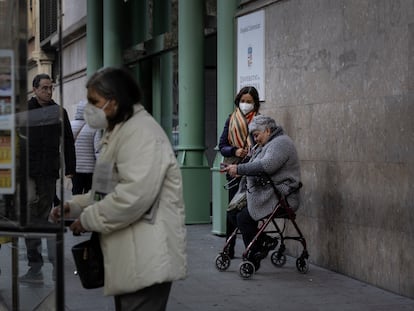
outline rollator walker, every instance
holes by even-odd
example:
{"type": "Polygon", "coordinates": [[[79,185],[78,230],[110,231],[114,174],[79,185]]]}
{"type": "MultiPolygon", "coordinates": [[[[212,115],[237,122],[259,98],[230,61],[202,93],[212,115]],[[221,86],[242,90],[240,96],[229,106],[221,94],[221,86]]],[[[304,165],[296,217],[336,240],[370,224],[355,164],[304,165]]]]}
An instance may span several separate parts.
{"type": "MultiPolygon", "coordinates": [[[[277,239],[279,243],[276,244],[271,254],[270,258],[273,265],[280,268],[284,266],[287,260],[285,253],[286,248],[285,241],[290,240],[294,240],[300,242],[303,247],[302,253],[296,260],[296,267],[299,273],[307,274],[309,267],[308,261],[309,255],[307,249],[306,241],[296,222],[296,214],[289,205],[286,198],[291,194],[297,192],[303,186],[300,182],[298,187],[293,189],[286,195],[279,192],[271,181],[270,182],[279,200],[272,213],[259,221],[258,232],[242,254],[242,261],[239,265],[239,274],[244,279],[250,279],[258,268],[253,262],[248,259],[253,246],[257,243],[261,234],[271,234],[273,239],[277,239]],[[285,235],[285,231],[287,227],[288,222],[291,222],[296,231],[297,235],[285,235]],[[282,219],[284,220],[282,229],[276,222],[277,219],[282,219]],[[273,224],[274,228],[268,229],[269,224],[273,224]],[[277,244],[279,248],[275,250],[277,244]]],[[[222,251],[215,257],[215,266],[220,271],[224,271],[228,269],[231,263],[231,259],[228,250],[231,240],[237,238],[237,234],[241,234],[237,227],[233,232],[231,236],[227,239],[222,251]]]]}

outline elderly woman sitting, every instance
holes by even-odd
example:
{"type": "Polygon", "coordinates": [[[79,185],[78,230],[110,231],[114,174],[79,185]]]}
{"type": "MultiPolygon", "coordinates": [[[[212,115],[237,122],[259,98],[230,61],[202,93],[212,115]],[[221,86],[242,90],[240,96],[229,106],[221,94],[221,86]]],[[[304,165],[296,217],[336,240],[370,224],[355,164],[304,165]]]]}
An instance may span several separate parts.
{"type": "MultiPolygon", "coordinates": [[[[232,176],[246,175],[247,183],[247,208],[241,210],[237,217],[237,225],[242,234],[244,243],[246,248],[258,232],[258,221],[272,213],[278,202],[278,198],[270,182],[272,182],[278,191],[286,196],[293,189],[298,188],[300,180],[300,167],[298,155],[293,142],[290,137],[286,135],[281,127],[276,125],[275,119],[262,115],[254,116],[252,121],[249,125],[249,131],[253,136],[257,144],[253,152],[251,160],[247,163],[226,166],[226,171],[232,176]]],[[[248,260],[252,261],[257,270],[260,266],[260,260],[264,258],[270,250],[275,248],[277,244],[277,240],[265,235],[263,235],[255,245],[248,256],[248,260]]],[[[290,207],[295,211],[299,206],[299,194],[298,191],[291,194],[287,199],[290,207]]]]}

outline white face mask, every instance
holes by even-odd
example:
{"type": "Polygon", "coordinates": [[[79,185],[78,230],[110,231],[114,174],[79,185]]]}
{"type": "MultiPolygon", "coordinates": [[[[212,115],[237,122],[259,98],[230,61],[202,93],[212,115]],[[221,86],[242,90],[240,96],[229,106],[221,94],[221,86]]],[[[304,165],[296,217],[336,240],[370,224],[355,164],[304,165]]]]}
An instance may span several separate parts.
{"type": "Polygon", "coordinates": [[[84,113],[84,118],[86,122],[91,128],[98,129],[104,129],[108,127],[108,121],[105,113],[103,110],[107,105],[109,103],[109,99],[102,108],[99,108],[89,103],[88,102],[85,106],[84,113]]]}
{"type": "Polygon", "coordinates": [[[245,115],[252,111],[254,109],[254,105],[249,103],[241,102],[239,103],[239,107],[243,114],[245,115]]]}

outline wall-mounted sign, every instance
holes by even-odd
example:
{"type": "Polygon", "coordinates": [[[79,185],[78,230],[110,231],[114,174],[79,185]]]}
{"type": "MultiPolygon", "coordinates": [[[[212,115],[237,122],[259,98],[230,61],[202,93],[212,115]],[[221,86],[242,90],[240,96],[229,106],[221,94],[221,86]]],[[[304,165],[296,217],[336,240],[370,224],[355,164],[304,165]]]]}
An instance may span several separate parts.
{"type": "Polygon", "coordinates": [[[265,89],[264,85],[265,81],[264,63],[265,59],[265,44],[264,40],[265,26],[265,15],[263,10],[242,16],[237,19],[237,84],[238,90],[245,86],[255,86],[259,93],[260,100],[265,100],[265,89]]]}

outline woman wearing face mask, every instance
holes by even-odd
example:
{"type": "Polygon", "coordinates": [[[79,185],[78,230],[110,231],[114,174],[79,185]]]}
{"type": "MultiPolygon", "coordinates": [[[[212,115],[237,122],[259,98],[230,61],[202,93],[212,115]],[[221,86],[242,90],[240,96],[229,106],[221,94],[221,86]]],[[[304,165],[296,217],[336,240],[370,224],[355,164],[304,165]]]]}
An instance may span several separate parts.
{"type": "MultiPolygon", "coordinates": [[[[140,103],[141,93],[139,87],[129,73],[124,70],[115,68],[107,68],[99,71],[90,78],[86,85],[88,102],[84,113],[85,119],[90,127],[105,129],[101,142],[101,150],[95,166],[92,188],[87,194],[76,195],[64,205],[65,215],[75,220],[69,228],[75,233],[93,231],[99,233],[105,268],[104,295],[114,295],[116,310],[165,310],[172,282],[185,277],[187,272],[186,251],[186,234],[181,172],[172,147],[167,136],[159,125],[140,103]]],[[[54,209],[52,214],[55,219],[59,217],[59,209],[54,209]]]]}
{"type": "MultiPolygon", "coordinates": [[[[219,142],[219,149],[227,164],[232,164],[245,162],[250,149],[254,144],[254,138],[249,134],[248,125],[256,114],[257,116],[260,106],[259,95],[257,89],[252,86],[246,86],[239,91],[234,100],[235,108],[232,114],[226,120],[219,142]]],[[[238,209],[227,212],[226,232],[228,239],[236,227],[236,216],[238,209]]],[[[229,203],[237,191],[240,180],[240,178],[233,179],[228,173],[226,177],[229,182],[229,203]]],[[[234,258],[234,250],[236,239],[233,239],[229,245],[228,254],[230,258],[234,258]]]]}

